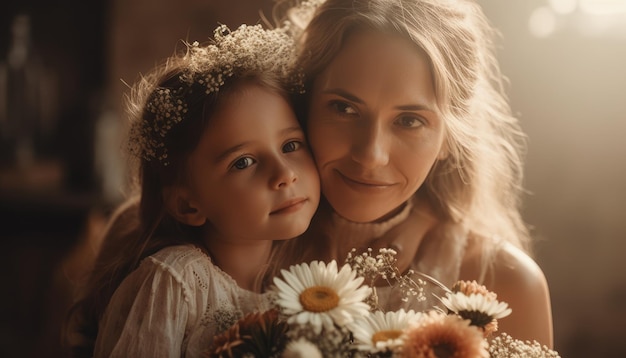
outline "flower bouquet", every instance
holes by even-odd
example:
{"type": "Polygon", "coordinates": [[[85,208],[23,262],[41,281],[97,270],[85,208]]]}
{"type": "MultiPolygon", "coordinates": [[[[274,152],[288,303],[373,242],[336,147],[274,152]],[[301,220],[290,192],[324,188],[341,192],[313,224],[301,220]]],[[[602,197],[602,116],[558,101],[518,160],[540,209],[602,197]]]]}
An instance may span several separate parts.
{"type": "Polygon", "coordinates": [[[510,314],[511,310],[505,302],[498,301],[496,294],[475,282],[459,281],[449,289],[427,275],[411,272],[400,274],[395,267],[395,250],[381,249],[376,255],[370,250],[358,255],[353,250],[341,268],[334,260],[327,263],[317,261],[291,266],[289,270],[282,270],[282,277],[274,278],[274,308],[268,311],[249,315],[243,318],[227,331],[216,337],[207,357],[273,357],[277,358],[318,357],[498,357],[559,357],[558,353],[536,342],[520,341],[504,333],[493,337],[497,327],[497,320],[510,314]],[[381,280],[388,284],[380,286],[381,280]]]}

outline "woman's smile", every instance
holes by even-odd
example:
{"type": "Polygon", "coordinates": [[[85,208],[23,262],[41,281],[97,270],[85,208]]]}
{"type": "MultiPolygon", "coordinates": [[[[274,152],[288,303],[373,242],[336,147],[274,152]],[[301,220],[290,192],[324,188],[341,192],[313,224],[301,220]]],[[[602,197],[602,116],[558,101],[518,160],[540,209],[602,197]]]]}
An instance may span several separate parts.
{"type": "Polygon", "coordinates": [[[394,183],[387,182],[376,180],[371,179],[367,179],[356,177],[347,176],[338,170],[335,170],[335,173],[350,187],[356,190],[374,190],[379,191],[387,189],[395,185],[394,183]]]}

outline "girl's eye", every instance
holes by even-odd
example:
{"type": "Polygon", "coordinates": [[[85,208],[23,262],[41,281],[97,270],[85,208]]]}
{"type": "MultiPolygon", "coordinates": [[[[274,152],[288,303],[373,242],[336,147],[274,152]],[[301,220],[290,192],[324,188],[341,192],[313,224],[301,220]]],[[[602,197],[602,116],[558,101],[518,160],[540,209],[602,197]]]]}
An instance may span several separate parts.
{"type": "Polygon", "coordinates": [[[396,120],[396,123],[401,126],[407,128],[416,128],[421,126],[425,124],[424,123],[422,119],[416,116],[407,115],[403,115],[396,120]]]}
{"type": "Polygon", "coordinates": [[[336,111],[343,114],[352,115],[357,114],[357,112],[355,108],[349,104],[345,102],[341,101],[334,101],[331,103],[331,107],[336,111]]]}
{"type": "Polygon", "coordinates": [[[244,169],[252,165],[256,162],[255,160],[249,157],[243,157],[238,159],[233,163],[231,167],[240,170],[244,169]]]}
{"type": "Polygon", "coordinates": [[[284,153],[293,152],[297,150],[302,146],[302,142],[298,141],[290,141],[284,145],[282,149],[284,153]]]}

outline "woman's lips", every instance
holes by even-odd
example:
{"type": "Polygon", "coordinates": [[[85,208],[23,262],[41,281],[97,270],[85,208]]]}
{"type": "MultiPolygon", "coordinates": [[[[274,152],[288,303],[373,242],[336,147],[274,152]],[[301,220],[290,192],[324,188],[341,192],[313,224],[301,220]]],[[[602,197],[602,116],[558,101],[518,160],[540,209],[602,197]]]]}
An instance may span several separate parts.
{"type": "Polygon", "coordinates": [[[377,181],[361,179],[357,179],[349,177],[338,171],[336,171],[337,174],[348,186],[357,190],[375,190],[377,191],[389,188],[394,184],[391,183],[377,181]]]}
{"type": "Polygon", "coordinates": [[[294,198],[296,199],[291,199],[286,201],[283,203],[277,208],[270,212],[270,215],[285,214],[294,212],[300,209],[305,204],[308,199],[306,198],[294,198]]]}

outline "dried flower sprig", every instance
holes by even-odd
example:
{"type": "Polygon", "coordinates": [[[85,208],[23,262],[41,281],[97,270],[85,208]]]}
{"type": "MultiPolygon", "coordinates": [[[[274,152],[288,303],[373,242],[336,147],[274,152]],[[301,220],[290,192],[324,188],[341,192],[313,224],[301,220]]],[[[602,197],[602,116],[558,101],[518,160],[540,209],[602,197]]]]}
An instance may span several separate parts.
{"type": "Polygon", "coordinates": [[[373,254],[373,248],[369,248],[358,255],[356,249],[352,249],[349,253],[345,261],[348,264],[357,272],[357,276],[364,277],[365,281],[373,290],[368,302],[373,307],[378,307],[378,298],[376,290],[376,283],[380,281],[385,281],[387,285],[397,287],[403,294],[402,301],[406,302],[410,300],[425,301],[424,288],[426,282],[420,278],[415,278],[415,273],[412,269],[403,274],[399,271],[396,264],[397,260],[396,256],[398,252],[389,248],[380,248],[377,254],[373,254]]]}

